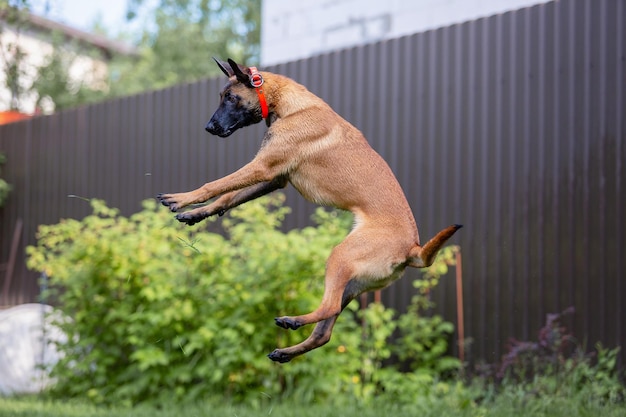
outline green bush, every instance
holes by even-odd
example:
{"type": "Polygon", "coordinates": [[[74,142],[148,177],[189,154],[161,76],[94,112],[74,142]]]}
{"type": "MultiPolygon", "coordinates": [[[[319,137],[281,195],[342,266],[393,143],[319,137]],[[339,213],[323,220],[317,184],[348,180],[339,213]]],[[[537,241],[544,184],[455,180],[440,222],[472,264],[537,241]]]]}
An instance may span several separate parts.
{"type": "MultiPolygon", "coordinates": [[[[472,389],[479,393],[474,397],[488,404],[509,402],[516,404],[523,404],[534,398],[559,399],[569,399],[580,402],[582,407],[602,407],[606,405],[625,405],[626,389],[620,380],[622,376],[618,367],[618,355],[620,348],[608,349],[597,343],[595,352],[586,353],[585,349],[561,322],[563,318],[574,313],[574,307],[569,307],[560,313],[547,315],[545,325],[539,330],[537,341],[509,339],[508,350],[499,363],[481,366],[472,381],[472,389]]],[[[543,407],[546,403],[536,402],[543,407]]]]}
{"type": "MultiPolygon", "coordinates": [[[[315,217],[318,226],[283,233],[279,228],[289,209],[282,206],[284,196],[276,194],[239,207],[221,221],[225,236],[180,224],[152,201],[144,202],[144,210],[126,219],[97,199],[91,201],[93,214],[81,220],[63,220],[59,224],[39,227],[37,246],[28,248],[30,268],[48,273],[51,287],[46,295],[72,320],[60,323],[70,342],[60,347],[66,356],[51,371],[57,381],[53,394],[63,397],[86,396],[95,402],[125,403],[190,401],[216,397],[261,404],[270,397],[287,396],[303,401],[334,397],[366,401],[384,390],[400,390],[400,385],[415,392],[415,379],[425,388],[437,380],[438,360],[447,361],[442,344],[453,327],[439,319],[423,317],[415,329],[417,306],[410,313],[412,318],[399,317],[404,337],[417,342],[423,332],[428,339],[417,344],[420,354],[434,345],[438,350],[428,358],[426,376],[403,378],[395,368],[383,368],[383,362],[395,352],[387,343],[395,328],[394,311],[373,303],[360,312],[353,302],[339,319],[331,343],[285,365],[275,364],[264,356],[275,348],[295,344],[307,337],[311,327],[295,332],[278,328],[271,319],[275,316],[306,313],[316,308],[322,296],[325,261],[332,247],[343,239],[352,220],[334,211],[317,210],[315,217]]],[[[405,341],[401,351],[415,363],[415,356],[405,341]]]]}
{"type": "Polygon", "coordinates": [[[490,410],[509,409],[526,410],[525,415],[535,415],[550,416],[555,414],[555,410],[569,409],[569,415],[591,416],[606,415],[618,416],[626,415],[626,389],[620,379],[617,364],[617,355],[619,348],[607,349],[598,344],[594,354],[576,358],[572,357],[565,359],[558,367],[544,368],[542,372],[533,374],[531,378],[521,380],[514,378],[506,377],[498,383],[480,378],[474,378],[468,390],[475,403],[490,410]]]}
{"type": "Polygon", "coordinates": [[[413,297],[407,313],[400,316],[397,324],[400,331],[400,335],[394,347],[394,351],[400,360],[408,363],[411,369],[417,369],[423,374],[427,372],[434,376],[449,374],[456,374],[462,364],[457,358],[445,356],[449,349],[447,337],[442,336],[454,334],[454,325],[438,315],[427,316],[425,313],[435,306],[429,297],[430,292],[437,286],[441,277],[447,274],[449,266],[455,265],[456,261],[455,255],[460,251],[458,246],[443,247],[436,261],[430,268],[424,270],[423,279],[414,281],[413,286],[419,291],[413,297]]]}

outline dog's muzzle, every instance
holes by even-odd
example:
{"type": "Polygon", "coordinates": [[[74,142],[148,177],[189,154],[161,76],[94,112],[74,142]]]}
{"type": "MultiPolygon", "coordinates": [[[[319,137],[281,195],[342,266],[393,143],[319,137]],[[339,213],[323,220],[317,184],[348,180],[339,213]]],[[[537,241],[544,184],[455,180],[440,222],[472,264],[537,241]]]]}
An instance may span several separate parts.
{"type": "Polygon", "coordinates": [[[220,129],[218,129],[218,127],[214,121],[212,120],[211,120],[206,124],[205,129],[206,131],[212,134],[216,135],[220,129]]]}
{"type": "Polygon", "coordinates": [[[210,120],[205,127],[205,130],[210,133],[214,135],[216,135],[220,137],[226,137],[230,135],[233,131],[233,129],[225,129],[218,123],[212,120],[210,120]]]}

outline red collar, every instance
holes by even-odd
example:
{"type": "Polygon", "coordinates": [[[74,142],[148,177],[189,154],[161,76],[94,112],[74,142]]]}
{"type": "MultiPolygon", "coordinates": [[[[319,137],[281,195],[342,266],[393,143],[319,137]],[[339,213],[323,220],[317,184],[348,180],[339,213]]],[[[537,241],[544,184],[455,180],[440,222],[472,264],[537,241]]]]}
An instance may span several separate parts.
{"type": "Polygon", "coordinates": [[[264,81],[260,73],[256,67],[249,67],[251,72],[250,81],[252,87],[254,87],[258,95],[261,108],[262,112],[262,116],[264,119],[268,117],[269,111],[265,96],[262,87],[264,81]]]}

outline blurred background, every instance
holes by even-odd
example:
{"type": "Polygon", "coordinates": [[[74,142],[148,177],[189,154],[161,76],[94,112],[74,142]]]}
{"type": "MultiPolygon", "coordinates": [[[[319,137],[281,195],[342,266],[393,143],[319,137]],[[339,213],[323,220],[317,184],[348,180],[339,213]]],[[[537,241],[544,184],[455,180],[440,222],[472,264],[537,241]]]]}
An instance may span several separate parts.
{"type": "MultiPolygon", "coordinates": [[[[449,351],[456,355],[463,346],[470,361],[495,360],[507,351],[511,338],[531,340],[550,314],[568,311],[566,323],[580,341],[626,346],[626,242],[625,109],[626,3],[622,0],[387,0],[254,1],[178,0],[0,0],[0,203],[0,309],[39,300],[39,271],[27,271],[25,246],[34,244],[38,226],[89,215],[89,205],[73,196],[103,199],[127,216],[141,210],[141,201],[162,192],[183,191],[233,171],[255,156],[265,129],[259,125],[239,131],[226,141],[208,136],[203,129],[215,107],[225,79],[210,57],[227,58],[290,76],[330,103],[335,110],[361,130],[395,172],[413,208],[423,240],[451,222],[466,225],[455,237],[463,257],[463,288],[457,288],[454,279],[444,279],[431,296],[437,312],[457,326],[449,351]],[[464,299],[464,336],[459,335],[459,293],[464,299]]],[[[382,293],[383,303],[404,312],[416,290],[411,283],[416,271],[382,293]]],[[[285,221],[286,229],[308,226],[314,206],[289,190],[286,204],[294,210],[285,221]]]]}
{"type": "Polygon", "coordinates": [[[47,114],[65,108],[197,80],[218,74],[210,56],[226,57],[263,66],[279,64],[354,46],[373,43],[542,3],[547,0],[506,0],[396,1],[360,0],[293,2],[274,0],[211,0],[96,0],[88,2],[77,0],[2,0],[0,12],[0,66],[0,111],[12,111],[24,114],[47,114]]]}

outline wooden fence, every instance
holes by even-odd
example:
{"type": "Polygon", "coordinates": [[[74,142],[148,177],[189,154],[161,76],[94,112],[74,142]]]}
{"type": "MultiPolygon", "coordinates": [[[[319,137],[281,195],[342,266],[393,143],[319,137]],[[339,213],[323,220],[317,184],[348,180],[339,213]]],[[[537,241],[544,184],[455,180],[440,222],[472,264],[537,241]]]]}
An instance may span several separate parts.
{"type": "MultiPolygon", "coordinates": [[[[470,358],[497,359],[505,350],[508,337],[534,340],[547,315],[574,305],[576,312],[570,324],[574,335],[591,346],[598,340],[607,346],[626,345],[626,70],[626,2],[619,0],[563,0],[368,46],[354,48],[267,68],[295,79],[323,98],[361,130],[392,167],[411,202],[423,239],[454,221],[466,225],[453,239],[462,247],[464,265],[465,335],[472,339],[470,358]]],[[[0,211],[0,263],[13,265],[10,276],[0,270],[0,281],[6,290],[5,305],[34,301],[38,295],[37,273],[24,269],[24,246],[33,243],[37,226],[88,214],[88,204],[67,195],[102,198],[128,215],[140,209],[140,202],[159,193],[190,189],[231,172],[252,158],[259,147],[263,126],[247,128],[226,139],[208,136],[203,127],[218,103],[218,93],[225,79],[212,79],[76,109],[0,127],[0,151],[8,157],[1,175],[14,187],[9,200],[0,211]]],[[[450,275],[433,294],[438,310],[447,320],[456,321],[455,280],[450,275]]],[[[383,302],[402,310],[413,295],[413,272],[383,292],[383,302]]],[[[290,190],[287,201],[294,211],[288,219],[288,227],[306,226],[313,206],[290,190]]]]}

